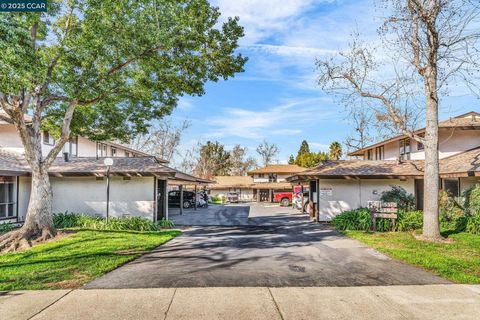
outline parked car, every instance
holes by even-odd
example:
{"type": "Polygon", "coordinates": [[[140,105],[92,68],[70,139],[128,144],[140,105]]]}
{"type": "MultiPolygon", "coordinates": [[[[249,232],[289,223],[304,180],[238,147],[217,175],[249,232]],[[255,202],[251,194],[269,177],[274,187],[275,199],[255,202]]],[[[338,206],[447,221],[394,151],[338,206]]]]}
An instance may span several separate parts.
{"type": "Polygon", "coordinates": [[[282,204],[280,205],[283,206],[289,206],[292,202],[293,197],[293,193],[291,192],[275,192],[274,195],[273,202],[282,204]]]}
{"type": "Polygon", "coordinates": [[[238,203],[239,201],[239,194],[236,192],[231,192],[227,193],[227,201],[231,203],[238,203]]]}
{"type": "MultiPolygon", "coordinates": [[[[194,206],[195,204],[195,193],[190,191],[183,191],[183,208],[190,208],[194,206]]],[[[180,206],[180,191],[176,190],[175,190],[168,192],[168,202],[170,206],[180,206]]]]}

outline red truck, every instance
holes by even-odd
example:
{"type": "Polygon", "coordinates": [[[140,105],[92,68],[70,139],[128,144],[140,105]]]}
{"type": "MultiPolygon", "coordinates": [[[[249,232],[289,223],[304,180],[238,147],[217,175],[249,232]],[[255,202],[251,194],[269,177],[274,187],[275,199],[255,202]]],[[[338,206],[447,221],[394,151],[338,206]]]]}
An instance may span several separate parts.
{"type": "MultiPolygon", "coordinates": [[[[293,195],[296,193],[301,192],[301,186],[294,186],[293,188],[293,192],[274,192],[273,202],[282,204],[280,205],[282,206],[288,206],[292,203],[293,195]]],[[[308,191],[308,187],[304,187],[304,191],[308,191]]]]}
{"type": "Polygon", "coordinates": [[[293,193],[294,192],[274,192],[273,202],[282,204],[280,205],[283,206],[288,206],[292,203],[293,193]]]}

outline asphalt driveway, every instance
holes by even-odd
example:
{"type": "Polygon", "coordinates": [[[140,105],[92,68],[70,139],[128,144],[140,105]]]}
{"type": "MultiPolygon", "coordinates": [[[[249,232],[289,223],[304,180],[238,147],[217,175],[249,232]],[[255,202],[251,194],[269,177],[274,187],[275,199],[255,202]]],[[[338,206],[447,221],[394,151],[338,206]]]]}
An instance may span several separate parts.
{"type": "Polygon", "coordinates": [[[143,288],[166,287],[255,287],[266,286],[270,287],[347,286],[407,285],[440,284],[449,282],[422,270],[391,259],[351,239],[345,237],[333,230],[329,226],[311,223],[305,215],[294,214],[292,209],[254,204],[250,206],[216,206],[212,208],[186,212],[182,217],[176,218],[172,216],[177,225],[189,223],[195,225],[186,229],[184,233],[168,243],[130,263],[123,266],[88,284],[85,288],[143,288]]]}

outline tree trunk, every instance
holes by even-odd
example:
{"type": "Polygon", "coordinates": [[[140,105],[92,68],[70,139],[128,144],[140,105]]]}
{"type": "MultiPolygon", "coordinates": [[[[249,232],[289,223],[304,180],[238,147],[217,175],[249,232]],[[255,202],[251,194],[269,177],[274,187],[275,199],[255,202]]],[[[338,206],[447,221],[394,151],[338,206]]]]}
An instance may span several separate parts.
{"type": "Polygon", "coordinates": [[[439,142],[438,133],[438,104],[437,87],[436,70],[432,68],[427,71],[427,75],[425,88],[426,92],[426,117],[425,146],[425,162],[424,185],[424,205],[423,228],[423,238],[427,240],[438,240],[442,239],[440,232],[439,221],[439,161],[438,146],[439,142]]]}
{"type": "Polygon", "coordinates": [[[32,169],[32,177],[30,199],[25,222],[23,226],[19,229],[0,237],[0,251],[14,251],[32,246],[32,242],[42,242],[55,236],[56,232],[53,223],[53,219],[51,214],[52,210],[52,197],[50,181],[47,169],[42,166],[32,169]]]}
{"type": "Polygon", "coordinates": [[[53,227],[52,208],[52,191],[47,169],[41,167],[32,170],[32,178],[30,199],[25,223],[22,229],[27,233],[33,236],[37,236],[41,235],[42,237],[49,234],[53,236],[55,232],[53,227]]]}

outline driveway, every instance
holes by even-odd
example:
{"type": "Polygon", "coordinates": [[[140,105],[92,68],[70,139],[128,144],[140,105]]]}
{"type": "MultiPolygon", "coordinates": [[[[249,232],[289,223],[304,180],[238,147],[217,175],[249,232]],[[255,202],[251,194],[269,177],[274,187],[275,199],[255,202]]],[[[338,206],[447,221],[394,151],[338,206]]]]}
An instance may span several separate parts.
{"type": "Polygon", "coordinates": [[[293,209],[253,204],[251,205],[219,206],[193,211],[186,211],[182,217],[172,216],[177,225],[188,222],[199,225],[188,227],[183,234],[164,245],[132,262],[125,265],[88,284],[85,288],[144,288],[167,287],[257,287],[359,286],[445,284],[449,282],[425,271],[391,259],[351,239],[344,237],[329,226],[310,222],[307,216],[294,213],[293,209]]]}

